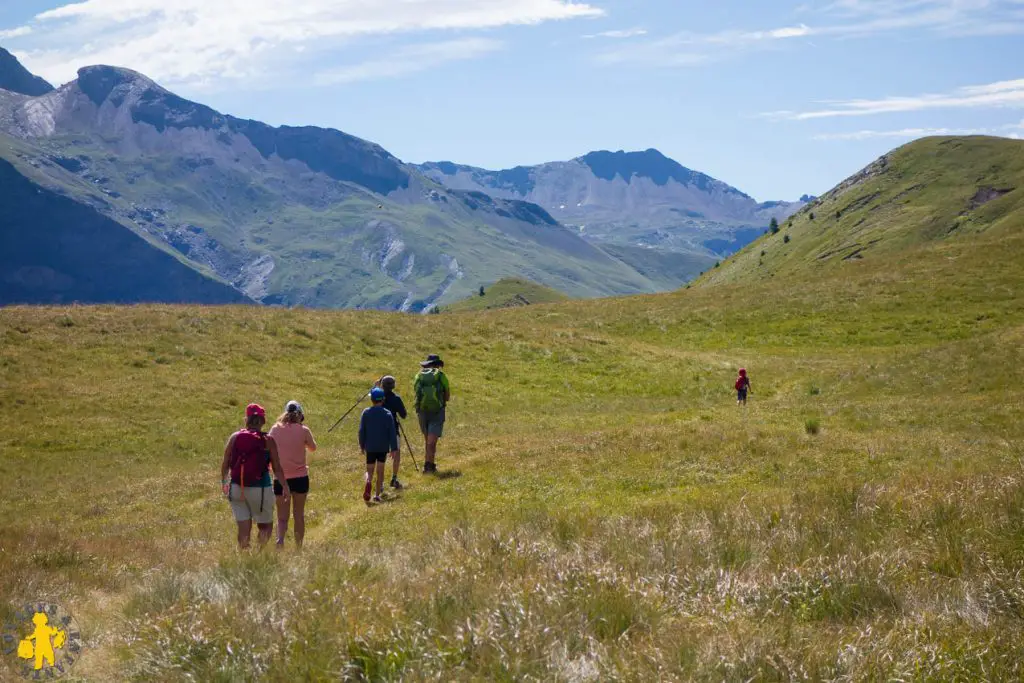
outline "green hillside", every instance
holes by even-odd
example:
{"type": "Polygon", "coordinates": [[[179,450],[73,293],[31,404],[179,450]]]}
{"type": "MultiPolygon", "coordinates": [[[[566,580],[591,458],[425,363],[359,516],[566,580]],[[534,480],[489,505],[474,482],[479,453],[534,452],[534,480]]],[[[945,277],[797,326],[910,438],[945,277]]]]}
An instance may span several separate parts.
{"type": "MultiPolygon", "coordinates": [[[[336,308],[340,307],[420,310],[433,301],[457,301],[471,293],[476,283],[498,276],[529,272],[545,283],[581,297],[654,291],[657,287],[634,270],[559,226],[532,215],[519,219],[497,204],[449,194],[416,203],[382,197],[352,184],[342,184],[325,177],[307,181],[270,166],[230,170],[186,156],[113,156],[103,144],[77,136],[52,137],[31,145],[0,133],[0,157],[30,182],[102,213],[164,252],[169,252],[204,274],[217,267],[216,274],[264,303],[336,308]],[[70,172],[54,159],[80,163],[86,170],[70,172]],[[260,259],[269,259],[269,272],[260,271],[260,259]]],[[[29,234],[36,252],[45,253],[47,242],[41,234],[29,234]]],[[[18,211],[26,194],[11,194],[7,203],[18,211]]],[[[106,271],[106,279],[125,287],[119,271],[106,271]]],[[[46,226],[55,235],[69,224],[46,226]]],[[[109,250],[103,242],[91,246],[101,253],[109,250]]]]}
{"type": "Polygon", "coordinates": [[[615,244],[600,244],[602,250],[637,270],[642,275],[666,290],[676,289],[680,283],[691,281],[717,260],[711,254],[694,251],[685,252],[658,250],[634,246],[615,244]]]}
{"type": "Polygon", "coordinates": [[[561,301],[568,299],[566,295],[554,289],[520,278],[505,278],[489,286],[485,286],[483,297],[478,293],[444,308],[444,312],[463,312],[523,306],[561,301]]]}
{"type": "MultiPolygon", "coordinates": [[[[1021,680],[1024,630],[1024,422],[1024,225],[1002,209],[1012,193],[968,214],[964,228],[944,239],[924,239],[926,226],[943,224],[936,208],[881,203],[859,229],[892,238],[857,261],[814,262],[771,277],[641,297],[570,302],[450,316],[223,307],[0,308],[0,401],[8,420],[0,439],[7,519],[0,532],[0,622],[27,600],[56,600],[76,616],[88,647],[73,674],[89,681],[584,680],[1021,680]],[[239,554],[217,474],[223,447],[249,401],[259,400],[276,413],[290,399],[302,400],[322,449],[312,456],[306,550],[239,554]],[[443,355],[455,394],[439,461],[444,477],[424,477],[403,466],[407,490],[370,509],[360,499],[363,461],[355,445],[355,420],[329,435],[326,430],[381,373],[394,372],[406,397],[419,360],[432,351],[443,355]],[[748,367],[754,385],[749,407],[738,408],[731,388],[738,367],[748,367]],[[898,229],[890,214],[937,217],[898,229]]],[[[970,142],[925,141],[937,154],[923,172],[942,179],[945,152],[970,142]]],[[[798,217],[791,244],[817,237],[798,217]]],[[[912,146],[892,155],[893,168],[901,165],[912,146]]],[[[978,189],[946,188],[962,200],[978,189]]]]}
{"type": "Polygon", "coordinates": [[[701,279],[700,285],[759,282],[775,277],[816,278],[838,269],[846,272],[888,254],[911,253],[918,247],[993,231],[1016,231],[1024,221],[1024,141],[979,136],[962,138],[928,138],[913,142],[888,154],[782,224],[778,234],[766,235],[701,279]]]}

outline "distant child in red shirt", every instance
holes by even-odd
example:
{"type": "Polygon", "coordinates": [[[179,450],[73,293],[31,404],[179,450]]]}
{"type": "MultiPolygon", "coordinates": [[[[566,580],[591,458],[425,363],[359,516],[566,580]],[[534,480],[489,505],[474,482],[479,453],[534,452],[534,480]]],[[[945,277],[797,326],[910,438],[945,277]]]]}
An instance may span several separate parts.
{"type": "Polygon", "coordinates": [[[738,405],[746,405],[747,401],[747,397],[751,390],[751,384],[746,369],[740,369],[735,384],[735,388],[737,392],[737,401],[738,405]]]}

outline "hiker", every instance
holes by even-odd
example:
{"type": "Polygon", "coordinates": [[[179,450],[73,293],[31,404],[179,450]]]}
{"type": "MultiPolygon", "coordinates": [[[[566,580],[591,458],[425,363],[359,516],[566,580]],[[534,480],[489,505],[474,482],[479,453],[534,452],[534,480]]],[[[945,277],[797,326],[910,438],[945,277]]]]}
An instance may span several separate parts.
{"type": "Polygon", "coordinates": [[[747,396],[750,391],[751,385],[746,369],[741,368],[735,383],[735,388],[737,392],[737,405],[741,405],[745,406],[747,402],[747,396]]]}
{"type": "Polygon", "coordinates": [[[431,354],[421,364],[421,370],[417,375],[414,383],[415,391],[415,408],[419,421],[420,427],[425,439],[425,463],[423,469],[423,473],[436,473],[437,469],[435,460],[438,440],[442,437],[446,415],[446,407],[451,399],[449,380],[443,371],[444,363],[438,355],[431,354]]]}
{"type": "Polygon", "coordinates": [[[377,480],[376,493],[372,500],[377,503],[382,502],[385,465],[388,455],[398,450],[398,439],[396,425],[393,415],[383,406],[386,397],[384,389],[375,386],[370,393],[372,406],[364,410],[361,417],[358,437],[360,448],[366,458],[367,467],[363,498],[366,503],[370,504],[372,487],[375,469],[377,480]]]}
{"type": "Polygon", "coordinates": [[[258,528],[258,542],[261,547],[269,541],[273,531],[273,513],[274,505],[269,470],[271,466],[278,480],[284,482],[281,495],[287,500],[290,496],[290,491],[282,470],[275,441],[261,430],[266,422],[264,407],[254,403],[246,407],[246,426],[231,436],[226,444],[221,469],[221,479],[224,492],[230,502],[238,527],[238,545],[240,549],[249,549],[252,525],[254,519],[258,528]]]}
{"type": "MultiPolygon", "coordinates": [[[[383,405],[393,416],[397,433],[400,438],[402,430],[400,419],[406,419],[408,415],[402,398],[395,392],[396,384],[396,379],[390,375],[382,378],[380,387],[384,390],[385,396],[383,405]]],[[[401,456],[400,439],[398,449],[391,453],[393,475],[389,486],[395,489],[402,489],[403,487],[398,478],[401,456]]]]}
{"type": "Polygon", "coordinates": [[[304,412],[302,406],[296,401],[288,401],[285,410],[267,435],[276,443],[286,483],[291,493],[290,502],[283,496],[283,486],[281,480],[275,479],[273,483],[277,506],[277,518],[278,522],[276,542],[279,547],[284,545],[290,513],[294,516],[294,536],[297,547],[302,548],[305,528],[304,509],[310,484],[306,452],[314,452],[318,447],[310,429],[304,425],[304,412]]]}

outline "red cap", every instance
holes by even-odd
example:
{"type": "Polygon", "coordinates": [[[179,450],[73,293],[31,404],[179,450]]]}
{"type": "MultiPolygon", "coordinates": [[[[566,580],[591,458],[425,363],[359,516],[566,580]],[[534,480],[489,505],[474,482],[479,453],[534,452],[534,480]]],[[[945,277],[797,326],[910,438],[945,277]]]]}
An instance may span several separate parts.
{"type": "Polygon", "coordinates": [[[746,369],[741,369],[740,368],[739,373],[741,376],[745,376],[747,373],[746,369]]]}
{"type": "Polygon", "coordinates": [[[246,411],[246,417],[250,418],[254,416],[265,417],[265,409],[258,404],[252,403],[247,406],[246,411]]]}

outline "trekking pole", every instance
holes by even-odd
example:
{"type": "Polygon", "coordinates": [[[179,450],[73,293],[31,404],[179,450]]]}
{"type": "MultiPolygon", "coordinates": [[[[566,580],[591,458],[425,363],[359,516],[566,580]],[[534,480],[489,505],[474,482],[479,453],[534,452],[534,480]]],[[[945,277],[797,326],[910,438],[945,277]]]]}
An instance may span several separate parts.
{"type": "MultiPolygon", "coordinates": [[[[370,391],[369,390],[361,396],[358,400],[335,424],[328,431],[329,434],[342,423],[365,399],[369,395],[372,390],[372,386],[370,391]]],[[[383,376],[375,382],[374,387],[379,386],[383,379],[383,376]]]]}
{"type": "Polygon", "coordinates": [[[399,429],[408,449],[410,457],[411,457],[416,471],[419,472],[420,470],[416,462],[414,454],[409,441],[406,435],[403,424],[399,423],[399,429]]]}
{"type": "Polygon", "coordinates": [[[358,400],[328,431],[328,434],[332,432],[362,403],[369,394],[369,392],[365,392],[367,393],[362,394],[358,400]]]}

